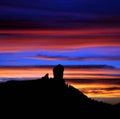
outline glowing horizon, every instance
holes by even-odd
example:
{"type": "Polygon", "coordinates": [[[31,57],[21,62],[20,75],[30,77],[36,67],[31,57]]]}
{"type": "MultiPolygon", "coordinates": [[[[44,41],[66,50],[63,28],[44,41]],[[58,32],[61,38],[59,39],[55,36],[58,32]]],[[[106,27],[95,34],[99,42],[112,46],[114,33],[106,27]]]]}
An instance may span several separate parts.
{"type": "MultiPolygon", "coordinates": [[[[100,98],[102,102],[102,98],[103,99],[113,98],[114,100],[110,102],[108,101],[109,103],[114,104],[118,102],[119,102],[116,98],[120,99],[120,80],[119,82],[120,76],[120,69],[115,69],[91,68],[82,68],[76,67],[72,66],[74,67],[65,67],[64,76],[64,78],[67,84],[71,85],[83,92],[86,95],[91,98],[97,99],[99,100],[100,98]]],[[[33,67],[18,67],[13,66],[15,67],[1,67],[0,70],[0,78],[1,82],[7,81],[10,80],[34,80],[42,78],[47,72],[49,74],[49,78],[53,77],[52,67],[45,66],[33,67]]]]}

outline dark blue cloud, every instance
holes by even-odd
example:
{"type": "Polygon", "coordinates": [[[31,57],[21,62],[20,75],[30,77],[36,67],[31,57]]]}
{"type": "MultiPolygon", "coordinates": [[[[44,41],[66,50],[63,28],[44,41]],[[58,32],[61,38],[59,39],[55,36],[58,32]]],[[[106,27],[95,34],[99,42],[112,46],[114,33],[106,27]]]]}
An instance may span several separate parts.
{"type": "Polygon", "coordinates": [[[119,7],[120,1],[108,0],[104,1],[105,0],[90,0],[92,1],[84,0],[65,0],[67,1],[61,0],[60,1],[54,0],[34,0],[34,2],[31,0],[25,0],[27,1],[21,0],[14,0],[8,1],[10,0],[3,0],[5,1],[0,1],[0,26],[3,27],[21,27],[23,28],[24,26],[32,28],[35,27],[43,28],[54,27],[56,28],[57,27],[61,28],[71,26],[70,28],[75,27],[76,29],[76,27],[80,28],[82,26],[90,26],[87,24],[92,24],[93,27],[93,23],[91,23],[91,21],[95,21],[94,23],[97,21],[108,21],[104,23],[107,24],[109,20],[110,24],[118,26],[119,25],[120,17],[120,11],[119,7]],[[90,21],[90,23],[87,22],[90,21]],[[82,22],[84,21],[85,23],[82,22]]]}
{"type": "Polygon", "coordinates": [[[91,0],[92,1],[84,0],[65,0],[67,1],[62,0],[58,1],[54,0],[34,0],[34,2],[31,0],[25,0],[27,1],[21,0],[14,0],[8,1],[10,0],[3,0],[5,1],[0,1],[0,16],[4,17],[8,18],[6,17],[16,18],[16,19],[21,17],[24,18],[33,18],[32,16],[36,17],[37,18],[45,16],[57,16],[59,14],[58,17],[59,16],[61,16],[61,14],[58,13],[62,11],[62,15],[66,15],[65,14],[66,12],[69,13],[73,13],[88,14],[105,15],[112,16],[116,15],[118,16],[120,15],[120,11],[119,7],[120,1],[110,0],[91,0]]]}
{"type": "Polygon", "coordinates": [[[58,0],[60,1],[54,0],[33,0],[35,1],[31,0],[3,0],[5,1],[0,1],[0,4],[5,5],[9,5],[25,7],[29,8],[28,7],[37,9],[41,9],[62,11],[80,12],[89,13],[87,12],[92,13],[109,14],[120,14],[120,10],[119,7],[120,1],[118,0],[58,0]]]}

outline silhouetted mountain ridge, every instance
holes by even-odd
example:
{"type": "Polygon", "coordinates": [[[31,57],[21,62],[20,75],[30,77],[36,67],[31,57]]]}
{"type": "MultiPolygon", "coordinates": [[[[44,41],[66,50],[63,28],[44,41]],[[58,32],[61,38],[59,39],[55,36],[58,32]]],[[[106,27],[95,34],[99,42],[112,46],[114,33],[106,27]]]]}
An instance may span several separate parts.
{"type": "Polygon", "coordinates": [[[65,115],[63,114],[79,116],[84,116],[84,118],[86,114],[90,114],[91,117],[95,117],[94,113],[98,114],[102,117],[106,115],[107,116],[113,116],[115,117],[118,113],[120,108],[116,108],[113,106],[112,105],[97,101],[89,98],[80,91],[72,86],[65,83],[64,80],[48,79],[43,79],[45,78],[41,79],[34,80],[16,81],[9,81],[0,84],[0,98],[2,103],[0,108],[3,110],[3,107],[8,110],[12,109],[11,108],[15,111],[19,109],[22,109],[20,113],[22,114],[22,113],[26,111],[30,112],[29,115],[33,114],[33,111],[35,115],[41,115],[44,113],[48,114],[50,112],[56,112],[56,114],[65,115]]]}

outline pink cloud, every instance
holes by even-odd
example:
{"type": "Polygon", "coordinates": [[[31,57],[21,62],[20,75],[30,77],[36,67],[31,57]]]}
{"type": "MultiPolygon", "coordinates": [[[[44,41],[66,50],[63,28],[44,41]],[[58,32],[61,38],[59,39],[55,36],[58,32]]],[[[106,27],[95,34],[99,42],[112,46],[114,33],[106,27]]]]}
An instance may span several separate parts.
{"type": "Polygon", "coordinates": [[[83,48],[88,47],[107,46],[120,46],[120,41],[118,36],[117,39],[114,35],[115,34],[117,33],[118,34],[120,33],[120,29],[95,29],[91,30],[56,30],[58,31],[52,30],[44,30],[46,31],[36,30],[0,30],[0,34],[3,34],[2,36],[1,37],[0,52],[13,52],[24,51],[43,50],[62,50],[83,48]],[[83,38],[81,37],[75,38],[71,36],[77,36],[75,35],[84,36],[82,35],[91,36],[90,38],[83,38]],[[113,34],[113,37],[99,37],[103,35],[113,34]],[[33,35],[33,37],[22,37],[22,35],[33,35]],[[35,38],[36,35],[40,35],[38,36],[45,35],[41,37],[40,38],[38,37],[35,38]],[[4,35],[4,34],[8,34],[7,33],[11,35],[15,35],[16,36],[12,36],[4,35]],[[101,35],[97,37],[95,37],[93,36],[97,34],[101,35]]]}

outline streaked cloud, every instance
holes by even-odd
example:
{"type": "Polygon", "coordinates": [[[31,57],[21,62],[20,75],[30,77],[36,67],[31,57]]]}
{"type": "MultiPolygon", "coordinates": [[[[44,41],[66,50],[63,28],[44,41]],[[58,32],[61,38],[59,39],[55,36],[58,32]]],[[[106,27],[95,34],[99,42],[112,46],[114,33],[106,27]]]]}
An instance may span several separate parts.
{"type": "MultiPolygon", "coordinates": [[[[120,75],[120,69],[110,68],[112,67],[103,66],[103,68],[100,67],[102,66],[88,66],[88,69],[87,66],[78,67],[72,66],[74,67],[67,67],[66,65],[64,75],[65,80],[66,79],[70,79],[68,80],[73,79],[105,79],[120,78],[119,73],[120,75]]],[[[3,66],[4,67],[0,67],[0,77],[5,78],[5,77],[10,78],[14,77],[15,78],[27,78],[25,77],[30,78],[30,77],[35,78],[41,78],[39,77],[46,75],[44,74],[49,73],[49,76],[52,77],[53,77],[53,73],[52,72],[53,66],[45,66],[47,67],[43,66],[8,66],[10,67],[6,66],[7,67],[3,66]]],[[[76,82],[77,80],[73,80],[74,83],[74,81],[76,82]]]]}
{"type": "Polygon", "coordinates": [[[13,30],[9,30],[5,31],[6,30],[0,30],[0,34],[2,34],[2,35],[0,39],[1,39],[0,52],[16,52],[25,51],[44,50],[64,50],[62,51],[69,49],[77,49],[90,47],[111,46],[120,46],[120,41],[118,35],[116,39],[116,34],[113,38],[111,37],[101,37],[103,38],[98,37],[94,37],[95,34],[98,34],[102,36],[102,34],[108,34],[115,33],[119,34],[120,30],[118,29],[98,29],[99,30],[95,29],[91,30],[61,30],[55,31],[47,30],[43,31],[39,30],[25,30],[16,30],[18,31],[13,30]],[[91,38],[83,38],[79,37],[77,38],[73,38],[70,36],[78,35],[80,35],[81,33],[81,36],[86,35],[86,36],[90,34],[91,36],[91,38]],[[21,35],[25,35],[26,34],[31,34],[34,36],[32,37],[21,37],[21,35]],[[11,36],[6,35],[4,36],[3,34],[7,34],[8,33],[12,35],[12,34],[16,34],[16,35],[11,37],[11,36]],[[43,35],[42,38],[40,37],[35,38],[33,37],[37,35],[43,35]],[[72,35],[69,36],[69,33],[70,34],[72,35]],[[62,38],[59,37],[63,36],[62,37],[62,38]],[[67,35],[67,39],[66,37],[67,35]],[[94,41],[95,39],[95,43],[94,41]]]}
{"type": "Polygon", "coordinates": [[[93,79],[84,79],[86,80],[79,78],[81,79],[66,79],[67,82],[71,84],[75,84],[73,85],[78,84],[76,85],[83,84],[99,84],[110,85],[108,84],[120,85],[120,79],[119,78],[117,79],[118,78],[104,79],[97,79],[99,80],[93,79]]]}
{"type": "Polygon", "coordinates": [[[119,28],[120,24],[119,22],[120,20],[120,16],[119,5],[118,7],[119,2],[111,1],[111,3],[115,3],[114,4],[110,4],[110,2],[96,1],[89,2],[91,3],[84,1],[66,1],[58,2],[54,0],[50,2],[51,1],[44,2],[46,1],[34,1],[34,3],[29,1],[24,2],[22,1],[16,1],[19,3],[17,3],[13,0],[11,2],[7,1],[1,1],[0,4],[0,14],[0,24],[1,28],[27,28],[52,29],[75,29],[88,28],[99,27],[99,28],[107,26],[108,27],[115,27],[119,28]],[[100,3],[99,5],[97,4],[100,3]]]}
{"type": "Polygon", "coordinates": [[[93,56],[89,57],[81,57],[83,56],[79,57],[76,57],[74,56],[75,57],[71,56],[67,57],[69,56],[58,56],[60,55],[54,56],[47,56],[50,54],[46,55],[42,55],[32,56],[25,57],[29,59],[42,60],[54,60],[52,61],[57,60],[63,60],[63,61],[67,60],[68,62],[70,60],[77,61],[75,60],[80,61],[92,61],[90,60],[99,61],[103,61],[101,60],[105,61],[103,60],[111,61],[115,61],[113,60],[118,61],[116,60],[120,61],[120,57],[115,56],[117,57],[109,56],[98,56],[100,57],[96,56],[98,57],[93,56]]]}
{"type": "Polygon", "coordinates": [[[113,98],[114,97],[115,98],[116,97],[120,98],[120,86],[117,85],[113,85],[116,87],[111,87],[110,85],[106,85],[105,88],[103,87],[105,86],[99,85],[102,87],[104,88],[102,88],[100,88],[96,86],[96,89],[94,85],[94,87],[91,86],[91,88],[87,87],[89,88],[82,88],[79,90],[83,91],[83,92],[91,97],[95,96],[96,97],[103,97],[101,96],[108,98],[108,97],[111,98],[109,97],[113,98]]]}

